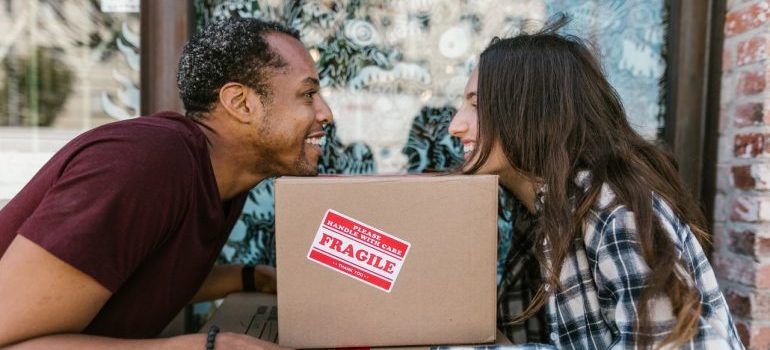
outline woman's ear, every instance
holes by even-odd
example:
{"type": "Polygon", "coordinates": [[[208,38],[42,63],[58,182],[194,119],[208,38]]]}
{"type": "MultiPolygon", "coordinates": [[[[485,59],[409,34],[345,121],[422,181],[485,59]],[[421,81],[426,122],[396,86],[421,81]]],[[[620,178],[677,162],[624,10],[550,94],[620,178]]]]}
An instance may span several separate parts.
{"type": "Polygon", "coordinates": [[[260,116],[256,115],[262,113],[262,106],[259,101],[259,97],[253,90],[242,84],[231,82],[224,85],[219,92],[219,101],[223,108],[227,111],[229,115],[236,119],[239,123],[249,124],[253,123],[260,116]]]}

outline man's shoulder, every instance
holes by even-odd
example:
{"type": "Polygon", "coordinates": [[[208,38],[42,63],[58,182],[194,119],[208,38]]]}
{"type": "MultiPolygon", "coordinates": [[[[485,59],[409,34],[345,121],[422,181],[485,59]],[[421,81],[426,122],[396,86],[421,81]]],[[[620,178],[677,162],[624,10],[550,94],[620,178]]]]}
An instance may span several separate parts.
{"type": "Polygon", "coordinates": [[[80,156],[84,153],[93,156],[110,158],[114,160],[137,158],[149,160],[154,159],[176,158],[199,158],[207,152],[205,136],[192,121],[181,115],[170,112],[160,113],[112,123],[101,126],[86,132],[77,137],[60,150],[60,155],[68,158],[80,156]]]}
{"type": "Polygon", "coordinates": [[[96,139],[100,140],[113,138],[124,139],[130,138],[135,139],[150,139],[156,142],[169,141],[173,141],[174,136],[184,139],[188,139],[192,141],[199,141],[204,138],[202,133],[195,124],[187,118],[175,112],[163,112],[120,121],[103,125],[84,133],[74,140],[84,142],[96,139]]]}
{"type": "Polygon", "coordinates": [[[195,124],[179,114],[161,113],[112,123],[95,128],[79,136],[66,145],[56,154],[42,171],[55,179],[65,176],[107,176],[116,186],[120,183],[141,183],[144,187],[149,183],[162,184],[166,182],[190,182],[195,175],[194,169],[202,166],[208,161],[205,137],[195,124]],[[168,177],[168,181],[163,180],[168,177]],[[181,178],[186,177],[186,181],[181,178]]]}

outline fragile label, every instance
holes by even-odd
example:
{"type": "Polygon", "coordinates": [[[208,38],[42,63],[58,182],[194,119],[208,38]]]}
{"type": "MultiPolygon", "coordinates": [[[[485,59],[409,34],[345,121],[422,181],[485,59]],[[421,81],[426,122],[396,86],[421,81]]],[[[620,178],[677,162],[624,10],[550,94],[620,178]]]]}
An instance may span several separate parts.
{"type": "Polygon", "coordinates": [[[410,244],[383,231],[330,209],[324,216],[307,256],[311,260],[338,272],[342,273],[384,291],[389,293],[392,289],[406,257],[410,244]]]}

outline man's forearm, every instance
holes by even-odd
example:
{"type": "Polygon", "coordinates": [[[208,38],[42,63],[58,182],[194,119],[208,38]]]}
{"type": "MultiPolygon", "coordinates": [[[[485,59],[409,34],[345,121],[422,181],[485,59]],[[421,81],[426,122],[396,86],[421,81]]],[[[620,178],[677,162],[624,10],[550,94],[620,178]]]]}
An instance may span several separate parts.
{"type": "MultiPolygon", "coordinates": [[[[223,298],[231,293],[243,291],[242,272],[243,265],[215,265],[196,294],[191,302],[198,302],[223,298]]],[[[276,293],[275,269],[267,265],[256,265],[253,271],[253,280],[256,291],[264,293],[276,293]]]]}
{"type": "Polygon", "coordinates": [[[217,299],[222,298],[231,293],[237,292],[242,290],[241,273],[242,265],[215,265],[204,281],[198,292],[194,295],[192,302],[197,302],[217,299]]]}
{"type": "Polygon", "coordinates": [[[61,334],[41,337],[29,340],[7,347],[8,350],[46,349],[74,350],[89,349],[107,349],[111,350],[148,349],[168,350],[185,349],[204,349],[206,344],[206,334],[196,334],[184,335],[170,338],[152,339],[122,339],[101,337],[78,334],[61,334]]]}

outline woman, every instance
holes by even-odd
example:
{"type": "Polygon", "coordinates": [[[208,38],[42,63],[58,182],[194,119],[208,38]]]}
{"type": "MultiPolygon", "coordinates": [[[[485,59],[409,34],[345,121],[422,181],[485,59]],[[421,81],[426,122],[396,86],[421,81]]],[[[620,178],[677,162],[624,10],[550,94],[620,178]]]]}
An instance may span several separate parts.
{"type": "Polygon", "coordinates": [[[545,313],[545,340],[559,348],[664,347],[743,349],[727,307],[701,245],[707,238],[703,215],[679,178],[672,158],[639,136],[628,123],[618,95],[608,83],[591,51],[578,38],[555,34],[567,21],[564,17],[541,32],[496,40],[481,54],[480,63],[467,84],[463,105],[453,119],[448,131],[463,141],[466,160],[465,173],[498,174],[502,185],[513,193],[537,220],[529,245],[515,243],[509,255],[533,257],[543,273],[524,311],[508,319],[513,325],[536,318],[539,313],[545,313]]]}

